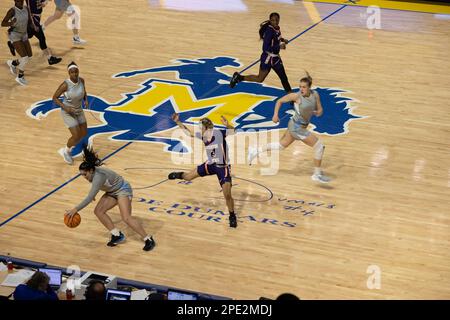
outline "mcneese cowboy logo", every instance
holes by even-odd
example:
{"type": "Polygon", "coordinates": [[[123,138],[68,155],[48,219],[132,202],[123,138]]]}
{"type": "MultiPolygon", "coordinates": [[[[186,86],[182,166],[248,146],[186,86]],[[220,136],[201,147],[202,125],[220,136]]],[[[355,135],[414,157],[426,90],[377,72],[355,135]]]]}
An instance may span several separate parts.
{"type": "MultiPolygon", "coordinates": [[[[194,124],[202,117],[209,117],[217,127],[222,127],[219,116],[224,115],[236,128],[242,131],[278,130],[287,128],[289,118],[286,114],[294,112],[290,104],[284,104],[280,111],[280,121],[277,125],[271,121],[276,99],[286,94],[283,89],[252,82],[243,82],[233,89],[229,87],[230,75],[220,71],[221,67],[241,67],[237,58],[221,56],[223,57],[203,58],[194,60],[180,59],[175,60],[172,65],[132,71],[116,74],[112,78],[129,78],[146,73],[150,76],[135,92],[125,93],[119,101],[111,103],[98,96],[88,96],[91,112],[97,114],[96,118],[101,119],[102,124],[89,127],[87,136],[74,148],[71,155],[76,156],[82,152],[82,144],[86,144],[96,136],[102,134],[109,134],[110,140],[123,141],[137,141],[163,144],[166,152],[189,152],[188,148],[177,146],[182,141],[172,137],[168,131],[176,127],[170,116],[177,111],[182,122],[194,124]],[[151,77],[153,73],[170,72],[175,73],[176,80],[170,81],[151,77]]],[[[310,120],[315,133],[334,135],[347,134],[349,121],[363,117],[352,114],[351,105],[352,99],[341,95],[347,91],[340,89],[315,87],[321,98],[324,114],[320,117],[314,117],[310,120]]],[[[41,119],[59,108],[50,98],[33,104],[27,111],[27,115],[35,119],[41,119]]]]}

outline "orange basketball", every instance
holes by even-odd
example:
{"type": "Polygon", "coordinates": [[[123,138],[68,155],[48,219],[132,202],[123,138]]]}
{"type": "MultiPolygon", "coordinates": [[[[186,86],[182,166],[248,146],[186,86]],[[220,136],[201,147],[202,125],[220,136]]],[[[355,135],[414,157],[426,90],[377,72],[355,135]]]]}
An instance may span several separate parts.
{"type": "Polygon", "coordinates": [[[70,228],[74,228],[78,226],[81,222],[81,217],[79,213],[75,213],[70,219],[68,215],[65,215],[64,218],[64,223],[70,228]]]}

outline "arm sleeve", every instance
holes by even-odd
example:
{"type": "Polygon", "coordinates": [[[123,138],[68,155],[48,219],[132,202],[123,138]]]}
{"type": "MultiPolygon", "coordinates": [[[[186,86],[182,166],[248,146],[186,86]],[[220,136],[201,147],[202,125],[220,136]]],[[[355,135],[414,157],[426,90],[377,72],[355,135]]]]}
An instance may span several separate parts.
{"type": "Polygon", "coordinates": [[[100,190],[100,188],[106,181],[106,176],[103,174],[97,174],[99,175],[95,175],[93,180],[92,183],[91,189],[87,197],[75,208],[79,211],[86,207],[89,203],[93,201],[94,198],[100,190]]]}

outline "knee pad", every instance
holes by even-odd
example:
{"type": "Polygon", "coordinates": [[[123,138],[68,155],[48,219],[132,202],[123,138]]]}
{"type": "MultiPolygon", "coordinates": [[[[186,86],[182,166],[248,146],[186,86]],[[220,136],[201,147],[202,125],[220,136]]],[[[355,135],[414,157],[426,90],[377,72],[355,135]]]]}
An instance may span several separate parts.
{"type": "MultiPolygon", "coordinates": [[[[67,9],[66,13],[67,13],[70,18],[70,29],[81,29],[80,16],[78,9],[77,11],[78,8],[72,5],[70,5],[67,9]]],[[[69,20],[68,23],[69,25],[69,20]]]]}
{"type": "Polygon", "coordinates": [[[314,157],[316,160],[320,160],[322,159],[325,147],[319,139],[313,147],[314,153],[314,157]]]}
{"type": "Polygon", "coordinates": [[[66,10],[66,12],[68,15],[72,15],[72,14],[76,13],[76,8],[75,10],[74,4],[73,6],[72,4],[68,6],[66,10]]]}
{"type": "Polygon", "coordinates": [[[24,71],[25,66],[28,62],[30,59],[30,57],[26,56],[24,57],[22,57],[18,59],[19,61],[18,69],[24,71]]]}

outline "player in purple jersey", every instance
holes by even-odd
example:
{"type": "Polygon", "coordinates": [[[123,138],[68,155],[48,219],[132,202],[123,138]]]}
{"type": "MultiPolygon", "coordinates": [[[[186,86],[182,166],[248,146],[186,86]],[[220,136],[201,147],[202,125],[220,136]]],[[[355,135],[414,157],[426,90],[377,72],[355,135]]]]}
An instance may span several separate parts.
{"type": "Polygon", "coordinates": [[[259,31],[260,38],[263,42],[262,52],[260,60],[260,67],[258,75],[246,75],[248,76],[241,75],[237,72],[234,73],[229,86],[232,88],[238,83],[242,81],[263,82],[271,69],[274,69],[280,79],[285,90],[288,93],[292,92],[280,55],[279,56],[280,49],[285,49],[289,41],[281,37],[281,31],[279,26],[280,16],[277,12],[270,13],[269,20],[262,22],[259,31]]]}
{"type": "Polygon", "coordinates": [[[223,193],[229,212],[229,225],[233,228],[237,228],[237,219],[234,210],[234,201],[231,193],[232,181],[228,156],[228,149],[226,141],[227,131],[232,130],[234,134],[234,127],[230,125],[226,119],[222,116],[222,123],[226,126],[228,130],[222,129],[214,129],[214,125],[210,119],[206,118],[201,118],[201,134],[197,133],[196,135],[179,120],[179,116],[176,112],[171,119],[176,122],[179,127],[183,129],[186,134],[201,139],[204,143],[208,159],[207,161],[196,168],[188,172],[173,172],[169,174],[168,178],[172,180],[175,179],[181,179],[189,181],[199,177],[203,177],[209,175],[216,175],[222,188],[223,193]]]}

